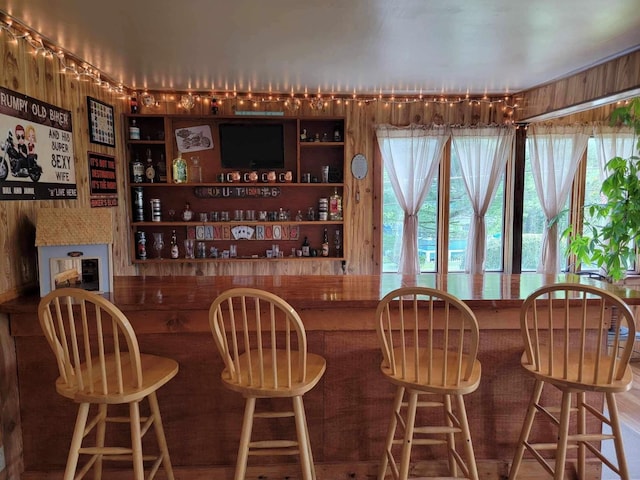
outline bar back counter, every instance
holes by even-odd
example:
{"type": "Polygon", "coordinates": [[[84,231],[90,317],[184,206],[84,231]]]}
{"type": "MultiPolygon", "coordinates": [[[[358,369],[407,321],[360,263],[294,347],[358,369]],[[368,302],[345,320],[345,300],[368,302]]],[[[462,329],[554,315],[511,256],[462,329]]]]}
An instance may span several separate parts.
{"type": "MultiPolygon", "coordinates": [[[[309,351],[327,358],[327,370],[320,384],[304,397],[318,480],[374,476],[382,453],[394,389],[380,374],[381,353],[376,333],[374,314],[378,301],[395,287],[419,285],[443,289],[465,301],[477,316],[480,328],[480,345],[478,357],[483,367],[480,388],[465,399],[480,477],[497,479],[507,474],[524,416],[532,383],[519,366],[523,348],[518,312],[525,298],[541,285],[566,281],[594,284],[611,290],[632,305],[640,305],[640,291],[614,286],[582,276],[529,274],[509,275],[488,273],[483,275],[449,274],[354,276],[115,277],[113,292],[104,294],[130,318],[143,352],[175,358],[181,366],[178,375],[158,394],[169,448],[177,477],[231,479],[233,475],[243,413],[244,402],[221,385],[220,374],[223,368],[209,328],[208,309],[215,296],[229,288],[239,286],[264,289],[282,296],[300,313],[308,335],[309,351]]],[[[7,314],[15,355],[15,377],[19,396],[18,427],[4,441],[12,462],[18,454],[24,462],[24,479],[54,478],[49,472],[63,471],[76,413],[76,405],[60,397],[53,388],[58,369],[42,334],[37,314],[38,295],[0,303],[0,313],[7,314]]],[[[299,470],[295,457],[287,464],[264,457],[250,458],[247,478],[299,478],[299,470]]],[[[416,447],[417,471],[430,469],[440,460],[416,447]]],[[[600,465],[593,462],[593,478],[599,478],[600,465]]],[[[282,429],[294,428],[283,420],[282,429]]]]}

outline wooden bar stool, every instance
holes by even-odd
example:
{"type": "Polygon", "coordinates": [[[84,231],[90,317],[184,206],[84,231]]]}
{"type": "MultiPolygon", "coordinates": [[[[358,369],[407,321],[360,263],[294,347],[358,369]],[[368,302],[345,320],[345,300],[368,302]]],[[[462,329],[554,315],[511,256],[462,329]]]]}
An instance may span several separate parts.
{"type": "Polygon", "coordinates": [[[445,292],[425,287],[405,287],[391,292],[380,301],[376,311],[376,323],[383,356],[381,368],[383,375],[396,386],[396,393],[383,456],[378,473],[378,480],[383,480],[389,466],[393,479],[408,479],[412,445],[445,446],[450,476],[457,477],[459,469],[465,478],[478,479],[478,475],[463,396],[476,390],[481,379],[481,366],[477,358],[479,331],[475,315],[463,302],[445,292]],[[444,422],[421,426],[415,426],[417,408],[438,408],[444,413],[444,422]],[[401,445],[401,458],[399,463],[394,459],[393,445],[401,445]],[[463,455],[456,448],[456,436],[461,436],[463,455]],[[402,438],[395,438],[398,425],[402,425],[404,432],[402,438]]]}
{"type": "Polygon", "coordinates": [[[223,359],[225,367],[221,375],[224,386],[245,396],[245,409],[234,480],[245,480],[248,455],[299,455],[303,480],[312,480],[316,478],[302,396],[319,382],[326,368],[324,357],[307,352],[307,340],[303,323],[296,311],[285,301],[276,295],[265,291],[249,288],[236,288],[225,291],[215,299],[210,308],[209,318],[214,340],[223,359]],[[296,439],[266,439],[251,441],[254,418],[276,419],[292,417],[295,425],[296,439]],[[256,399],[291,398],[293,410],[256,412],[256,399]]]}
{"type": "Polygon", "coordinates": [[[536,380],[511,468],[509,478],[516,480],[525,450],[529,452],[555,480],[563,479],[568,448],[578,448],[577,469],[579,478],[586,478],[586,451],[588,450],[623,479],[629,479],[615,397],[615,393],[629,390],[634,379],[629,364],[636,329],[631,310],[620,298],[598,287],[569,283],[562,283],[539,288],[526,299],[521,310],[521,327],[525,348],[521,361],[524,370],[536,380]],[[537,413],[559,430],[554,439],[529,439],[537,413]],[[562,395],[560,408],[541,402],[542,390],[548,384],[559,390],[562,395]],[[617,466],[602,454],[596,443],[613,439],[617,458],[617,466]],[[603,398],[594,392],[604,394],[608,417],[594,400],[603,398]],[[606,333],[613,314],[618,315],[613,335],[606,333]],[[570,433],[571,416],[576,412],[575,433],[570,433]],[[602,434],[603,423],[611,427],[612,433],[602,434]],[[587,427],[588,417],[597,425],[597,429],[587,427]],[[549,462],[554,451],[555,455],[554,466],[549,462]],[[577,400],[572,407],[572,396],[577,400]],[[623,341],[623,328],[627,336],[623,341]]]}
{"type": "Polygon", "coordinates": [[[144,480],[144,461],[153,461],[147,478],[152,479],[162,464],[169,480],[174,478],[156,395],[156,391],[178,373],[178,363],[171,359],[140,353],[135,333],[126,316],[114,305],[97,293],[75,288],[64,288],[54,290],[41,299],[38,310],[39,320],[45,336],[55,355],[60,375],[56,381],[57,392],[79,404],[77,416],[63,480],[82,478],[93,466],[96,480],[101,478],[103,460],[132,460],[135,480],[144,480]],[[131,444],[127,446],[105,446],[106,424],[129,423],[131,444]],[[153,425],[160,454],[152,456],[143,456],[142,438],[153,425]],[[108,417],[108,406],[128,404],[129,416],[108,417]],[[146,398],[149,402],[151,414],[147,417],[140,417],[139,403],[146,398]],[[83,446],[83,440],[94,429],[96,437],[95,446],[83,446]],[[76,476],[80,454],[90,456],[76,476]],[[88,421],[91,405],[97,405],[97,413],[88,421]]]}

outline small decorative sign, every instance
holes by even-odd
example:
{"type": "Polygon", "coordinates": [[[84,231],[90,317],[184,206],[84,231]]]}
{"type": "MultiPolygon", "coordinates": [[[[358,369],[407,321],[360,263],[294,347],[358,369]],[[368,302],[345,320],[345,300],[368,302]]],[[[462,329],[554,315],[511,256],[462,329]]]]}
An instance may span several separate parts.
{"type": "Polygon", "coordinates": [[[197,126],[185,128],[180,128],[175,131],[176,144],[179,152],[193,152],[212,149],[214,149],[211,131],[211,127],[208,125],[203,125],[201,126],[197,126]]]}
{"type": "Polygon", "coordinates": [[[281,194],[281,190],[279,187],[257,186],[243,186],[233,187],[229,186],[213,187],[194,187],[194,195],[199,198],[240,198],[253,197],[262,198],[277,197],[281,194]]]}
{"type": "Polygon", "coordinates": [[[187,238],[199,240],[286,240],[297,240],[299,237],[299,226],[295,225],[277,224],[257,225],[253,226],[238,224],[224,225],[216,224],[214,225],[197,225],[187,227],[187,238]]]}
{"type": "Polygon", "coordinates": [[[91,207],[117,206],[117,192],[116,169],[115,156],[106,155],[93,152],[88,152],[89,181],[91,200],[91,207]]]}
{"type": "Polygon", "coordinates": [[[89,124],[89,128],[90,142],[108,146],[115,147],[115,136],[114,113],[113,107],[89,96],[87,98],[87,105],[89,124]]]}

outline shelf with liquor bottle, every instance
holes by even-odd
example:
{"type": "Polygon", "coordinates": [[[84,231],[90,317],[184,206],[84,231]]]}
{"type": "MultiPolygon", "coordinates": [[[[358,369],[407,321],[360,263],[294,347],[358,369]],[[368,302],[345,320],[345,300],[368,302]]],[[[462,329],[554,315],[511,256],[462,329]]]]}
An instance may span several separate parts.
{"type": "Polygon", "coordinates": [[[140,131],[140,139],[127,139],[130,167],[129,186],[131,210],[132,258],[133,263],[160,261],[188,262],[245,259],[316,259],[343,260],[344,221],[342,214],[342,197],[344,190],[344,119],[340,117],[325,118],[271,117],[193,117],[182,115],[133,115],[125,115],[124,125],[127,130],[134,120],[140,131]],[[225,147],[224,135],[237,135],[234,129],[251,132],[245,142],[268,142],[268,135],[276,135],[275,143],[282,142],[283,162],[262,164],[235,164],[223,159],[225,147]],[[178,146],[185,131],[211,138],[211,148],[201,148],[191,152],[178,146]],[[156,257],[152,245],[155,233],[162,233],[165,241],[164,256],[156,257]],[[169,258],[169,239],[174,238],[179,253],[178,258],[169,258]],[[137,241],[142,233],[146,243],[146,256],[134,255],[140,251],[137,241]],[[301,254],[303,237],[308,237],[311,253],[307,256],[301,254]],[[320,138],[319,142],[303,140],[303,129],[320,138]],[[322,256],[325,228],[329,237],[328,255],[322,256]],[[269,126],[263,133],[260,128],[261,124],[269,126]],[[337,248],[334,237],[341,239],[337,248]]]}

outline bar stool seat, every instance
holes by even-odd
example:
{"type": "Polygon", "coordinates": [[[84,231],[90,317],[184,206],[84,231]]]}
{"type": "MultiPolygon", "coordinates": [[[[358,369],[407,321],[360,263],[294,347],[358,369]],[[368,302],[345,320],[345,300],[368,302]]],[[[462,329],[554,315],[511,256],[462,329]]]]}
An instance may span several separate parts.
{"type": "Polygon", "coordinates": [[[629,390],[633,381],[633,375],[629,365],[635,334],[635,323],[630,309],[618,296],[595,286],[566,283],[544,286],[533,292],[525,301],[521,310],[521,327],[525,348],[521,361],[525,373],[533,377],[535,383],[510,471],[509,480],[517,479],[525,451],[530,453],[553,479],[563,480],[568,449],[577,448],[577,472],[579,478],[586,478],[586,452],[588,451],[623,479],[628,480],[629,474],[626,462],[615,394],[629,390]],[[531,438],[534,421],[539,418],[557,429],[557,434],[550,438],[531,438]],[[562,395],[559,408],[541,397],[546,385],[553,385],[562,395]],[[598,442],[613,440],[618,464],[602,455],[598,442]],[[603,394],[609,416],[596,401],[601,399],[603,394]],[[618,320],[608,333],[608,326],[615,314],[618,320]],[[603,424],[610,425],[611,433],[603,433],[603,424]]]}
{"type": "Polygon", "coordinates": [[[150,463],[148,479],[153,479],[160,466],[164,468],[167,479],[174,480],[173,472],[161,418],[156,392],[178,373],[178,363],[173,359],[140,353],[136,335],[126,316],[114,305],[99,294],[76,288],[63,288],[54,290],[41,299],[38,310],[39,320],[45,336],[56,357],[60,376],[56,381],[56,389],[59,394],[79,404],[76,421],[63,480],[82,478],[93,466],[96,480],[101,478],[103,461],[131,461],[135,480],[144,480],[144,462],[150,463]],[[131,444],[112,446],[105,445],[107,425],[129,424],[131,444]],[[159,454],[143,455],[142,439],[152,426],[155,432],[159,454]],[[129,408],[128,416],[108,416],[108,406],[127,404],[129,408]],[[140,416],[140,402],[148,399],[150,411],[149,416],[140,416]],[[91,431],[95,431],[95,445],[82,446],[91,431]],[[86,455],[88,459],[76,474],[80,455],[86,455]],[[97,413],[89,420],[90,408],[97,404],[97,413]]]}
{"type": "MultiPolygon", "coordinates": [[[[406,287],[392,291],[379,302],[375,318],[383,355],[381,370],[386,379],[396,385],[394,404],[385,444],[385,450],[378,470],[378,480],[384,480],[388,469],[395,480],[406,480],[409,474],[412,445],[444,446],[450,476],[458,478],[479,479],[463,395],[473,392],[479,387],[481,376],[481,365],[477,358],[479,330],[475,315],[463,302],[446,292],[424,287],[406,287]],[[431,414],[428,425],[415,426],[418,408],[423,409],[439,409],[443,414],[444,420],[437,424],[431,414]],[[462,455],[456,448],[456,436],[460,437],[462,444],[462,455]],[[395,460],[394,447],[400,446],[400,461],[395,460]],[[396,437],[399,425],[404,429],[403,437],[396,437]]],[[[431,478],[445,478],[440,475],[431,478]]]]}
{"type": "Polygon", "coordinates": [[[316,478],[303,400],[303,396],[318,384],[326,369],[326,360],[319,355],[307,352],[306,332],[300,316],[286,301],[272,293],[252,288],[233,288],[222,293],[213,302],[209,311],[209,319],[214,339],[225,365],[221,377],[225,387],[245,397],[245,406],[234,480],[245,480],[249,455],[298,455],[304,480],[312,480],[316,478]],[[254,419],[277,420],[288,417],[293,418],[296,432],[295,438],[270,438],[251,441],[254,419]],[[271,409],[256,412],[257,399],[291,398],[293,408],[280,408],[274,404],[271,409]]]}

